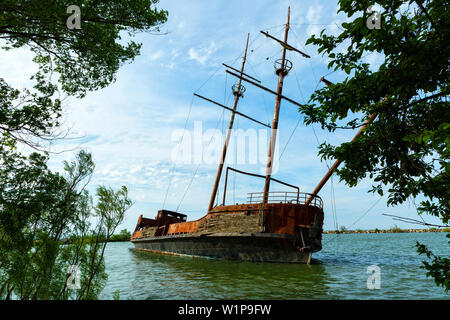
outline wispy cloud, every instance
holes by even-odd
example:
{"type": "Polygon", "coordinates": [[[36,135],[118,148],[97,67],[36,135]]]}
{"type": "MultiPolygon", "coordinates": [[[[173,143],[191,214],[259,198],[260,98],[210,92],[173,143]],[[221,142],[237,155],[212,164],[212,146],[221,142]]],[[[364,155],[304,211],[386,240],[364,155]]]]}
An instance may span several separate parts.
{"type": "Polygon", "coordinates": [[[150,56],[150,60],[157,60],[161,58],[164,54],[164,51],[163,50],[159,50],[157,51],[152,55],[150,56]]]}
{"type": "Polygon", "coordinates": [[[306,15],[306,20],[310,25],[308,26],[306,31],[308,35],[317,35],[320,33],[321,27],[319,24],[321,22],[322,16],[322,11],[323,7],[322,5],[314,4],[315,5],[310,5],[308,11],[306,15]]]}
{"type": "Polygon", "coordinates": [[[211,41],[209,45],[207,47],[203,46],[202,46],[198,48],[190,48],[188,52],[189,59],[194,60],[198,62],[203,65],[208,61],[211,56],[216,50],[217,48],[214,41],[211,41]]]}

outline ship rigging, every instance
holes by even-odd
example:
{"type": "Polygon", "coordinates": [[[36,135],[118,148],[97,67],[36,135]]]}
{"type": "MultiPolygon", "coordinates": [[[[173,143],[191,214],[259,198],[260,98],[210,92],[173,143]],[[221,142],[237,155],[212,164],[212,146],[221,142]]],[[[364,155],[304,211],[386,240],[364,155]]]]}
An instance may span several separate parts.
{"type": "MultiPolygon", "coordinates": [[[[288,41],[290,25],[290,8],[288,8],[287,21],[284,27],[284,38],[281,40],[264,31],[260,31],[266,38],[281,46],[281,58],[275,61],[275,73],[278,79],[276,91],[262,85],[260,81],[245,70],[249,41],[248,33],[240,70],[223,63],[227,74],[237,78],[237,83],[231,87],[234,98],[232,108],[197,93],[193,95],[231,112],[225,139],[206,214],[203,218],[193,221],[187,221],[187,216],[177,211],[160,210],[154,220],[140,216],[133,234],[131,240],[138,250],[176,255],[184,255],[236,260],[270,262],[310,263],[312,253],[321,250],[322,229],[324,216],[322,199],[317,195],[339,164],[338,159],[312,193],[300,192],[300,187],[272,178],[281,104],[283,100],[297,106],[303,106],[296,101],[283,95],[283,83],[294,65],[287,58],[287,51],[291,51],[308,60],[310,56],[291,45],[288,41]],[[266,165],[265,175],[247,172],[226,166],[222,204],[218,204],[218,191],[223,172],[231,134],[236,116],[245,118],[261,126],[269,128],[271,132],[266,165]],[[244,82],[276,96],[272,124],[267,124],[236,109],[245,91],[244,82]],[[229,171],[265,180],[263,191],[248,193],[247,203],[240,203],[229,205],[225,204],[229,171]],[[295,190],[291,192],[271,191],[271,182],[276,182],[295,190]]],[[[377,115],[373,115],[366,124],[373,120],[377,115]]],[[[323,83],[330,84],[326,79],[322,78],[323,83]]],[[[357,136],[363,132],[363,126],[357,136]]]]}

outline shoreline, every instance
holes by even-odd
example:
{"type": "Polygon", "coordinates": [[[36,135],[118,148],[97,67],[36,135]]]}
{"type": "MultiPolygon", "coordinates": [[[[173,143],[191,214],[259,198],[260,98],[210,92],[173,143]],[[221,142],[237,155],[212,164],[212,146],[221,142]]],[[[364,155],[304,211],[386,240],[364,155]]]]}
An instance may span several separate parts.
{"type": "MultiPolygon", "coordinates": [[[[408,229],[393,228],[389,229],[382,229],[362,230],[358,229],[354,230],[324,230],[322,234],[359,234],[380,233],[422,233],[427,232],[425,233],[436,232],[450,232],[450,228],[443,228],[413,229],[408,229]]],[[[109,240],[108,243],[113,242],[129,242],[131,239],[117,239],[113,240],[109,240]]],[[[65,242],[70,242],[68,241],[62,241],[65,242]]]]}
{"type": "Polygon", "coordinates": [[[325,230],[324,229],[323,234],[357,234],[366,233],[364,234],[373,233],[421,233],[428,232],[426,233],[433,232],[450,232],[450,228],[438,228],[416,229],[408,229],[392,228],[390,229],[384,229],[362,230],[358,229],[354,230],[325,230]]]}

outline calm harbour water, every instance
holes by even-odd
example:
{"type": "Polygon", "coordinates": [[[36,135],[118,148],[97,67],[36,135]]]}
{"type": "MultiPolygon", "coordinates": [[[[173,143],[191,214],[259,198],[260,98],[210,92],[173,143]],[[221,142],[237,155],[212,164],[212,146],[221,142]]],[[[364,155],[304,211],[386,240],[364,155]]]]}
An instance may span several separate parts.
{"type": "Polygon", "coordinates": [[[310,265],[241,262],[169,256],[136,251],[130,242],[109,243],[105,254],[108,282],[100,297],[102,299],[112,299],[115,291],[120,290],[120,299],[304,299],[450,299],[450,294],[446,294],[442,287],[437,287],[432,279],[425,276],[425,270],[420,268],[424,257],[418,256],[415,246],[416,240],[427,245],[437,254],[449,255],[449,247],[445,233],[390,233],[385,234],[323,234],[323,250],[312,255],[318,263],[310,265]],[[381,270],[381,288],[372,290],[367,289],[367,279],[371,274],[366,273],[369,265],[378,265],[381,270]]]}

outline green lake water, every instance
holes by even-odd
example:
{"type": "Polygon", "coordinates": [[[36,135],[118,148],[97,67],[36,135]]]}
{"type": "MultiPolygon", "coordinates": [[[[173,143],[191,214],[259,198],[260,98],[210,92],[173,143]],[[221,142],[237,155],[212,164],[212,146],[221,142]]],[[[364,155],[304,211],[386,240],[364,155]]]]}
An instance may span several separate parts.
{"type": "Polygon", "coordinates": [[[388,233],[384,234],[323,234],[323,250],[312,255],[317,263],[309,265],[241,262],[170,256],[136,251],[130,242],[109,243],[105,253],[106,267],[109,279],[100,299],[112,299],[115,291],[120,290],[120,299],[284,299],[450,299],[450,294],[446,294],[443,288],[435,285],[433,279],[426,277],[425,270],[420,268],[425,257],[418,255],[415,246],[416,241],[425,244],[437,254],[449,255],[449,245],[444,233],[388,233]],[[367,280],[371,273],[367,273],[367,268],[373,265],[380,267],[380,289],[368,289],[367,280]]]}

